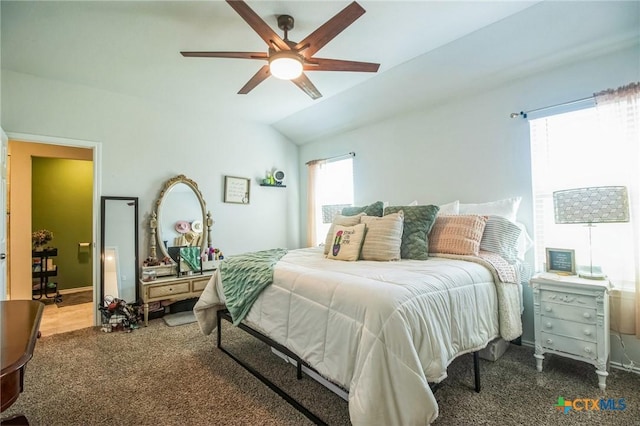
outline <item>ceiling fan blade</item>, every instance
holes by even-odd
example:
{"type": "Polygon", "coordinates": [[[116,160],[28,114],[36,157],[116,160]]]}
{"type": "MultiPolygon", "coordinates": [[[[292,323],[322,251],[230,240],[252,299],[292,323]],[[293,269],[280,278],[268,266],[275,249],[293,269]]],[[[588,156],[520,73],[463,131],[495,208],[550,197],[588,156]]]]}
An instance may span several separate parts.
{"type": "Polygon", "coordinates": [[[205,51],[191,52],[186,52],[182,51],[181,54],[185,57],[201,57],[224,58],[229,58],[252,59],[261,59],[268,60],[268,55],[264,52],[209,52],[205,51]]]}
{"type": "Polygon", "coordinates": [[[264,64],[260,69],[240,90],[237,94],[247,94],[259,84],[270,76],[269,66],[264,64]]]}
{"type": "Polygon", "coordinates": [[[366,12],[358,3],[354,1],[340,12],[296,45],[294,49],[301,52],[306,58],[310,58],[336,36],[366,12]]]}
{"type": "Polygon", "coordinates": [[[365,72],[377,72],[379,68],[380,64],[375,63],[341,60],[333,59],[311,58],[302,66],[305,71],[342,71],[365,72]]]}
{"type": "Polygon", "coordinates": [[[292,80],[291,81],[302,90],[309,96],[314,100],[323,96],[303,72],[300,77],[292,80]]]}
{"type": "Polygon", "coordinates": [[[270,47],[275,47],[279,50],[292,50],[289,46],[278,34],[273,31],[269,25],[265,23],[263,19],[258,16],[243,0],[226,0],[227,2],[251,27],[267,44],[270,47]]]}

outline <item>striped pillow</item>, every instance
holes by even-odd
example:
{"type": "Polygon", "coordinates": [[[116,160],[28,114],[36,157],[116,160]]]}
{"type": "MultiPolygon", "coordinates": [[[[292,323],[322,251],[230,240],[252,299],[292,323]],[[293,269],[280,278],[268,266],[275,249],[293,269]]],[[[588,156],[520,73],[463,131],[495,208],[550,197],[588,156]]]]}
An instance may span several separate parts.
{"type": "Polygon", "coordinates": [[[403,230],[404,214],[403,210],[398,212],[381,217],[365,216],[361,217],[361,223],[365,224],[366,228],[366,234],[361,253],[361,260],[387,261],[400,260],[401,256],[401,246],[403,230]]]}
{"type": "Polygon", "coordinates": [[[522,231],[520,227],[516,224],[503,217],[497,216],[489,216],[480,245],[480,250],[488,251],[498,254],[510,263],[516,262],[518,254],[518,240],[522,231]]]}
{"type": "Polygon", "coordinates": [[[472,255],[477,256],[480,249],[480,244],[487,221],[487,216],[469,215],[446,215],[442,216],[437,216],[433,228],[429,237],[429,252],[433,253],[467,255],[472,255]]]}

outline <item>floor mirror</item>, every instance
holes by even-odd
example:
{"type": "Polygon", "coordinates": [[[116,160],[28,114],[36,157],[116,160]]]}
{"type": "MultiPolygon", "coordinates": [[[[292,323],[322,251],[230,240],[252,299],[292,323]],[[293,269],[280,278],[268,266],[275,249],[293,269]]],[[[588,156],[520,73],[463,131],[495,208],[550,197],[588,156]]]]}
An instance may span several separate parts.
{"type": "Polygon", "coordinates": [[[101,275],[100,306],[104,305],[107,296],[124,300],[127,304],[139,301],[139,288],[138,283],[139,279],[138,240],[138,197],[101,196],[101,275]]]}

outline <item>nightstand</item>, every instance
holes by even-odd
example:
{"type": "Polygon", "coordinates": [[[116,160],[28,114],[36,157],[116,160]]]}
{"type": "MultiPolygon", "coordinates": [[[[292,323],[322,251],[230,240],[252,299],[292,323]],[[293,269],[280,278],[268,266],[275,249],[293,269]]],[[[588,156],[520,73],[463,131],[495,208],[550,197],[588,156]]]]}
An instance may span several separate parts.
{"type": "Polygon", "coordinates": [[[542,372],[544,356],[546,352],[589,363],[595,366],[600,389],[605,391],[610,349],[609,338],[609,292],[612,284],[607,280],[590,280],[572,276],[562,276],[555,274],[546,273],[537,275],[531,279],[530,284],[533,289],[535,338],[535,354],[537,371],[542,372]]]}

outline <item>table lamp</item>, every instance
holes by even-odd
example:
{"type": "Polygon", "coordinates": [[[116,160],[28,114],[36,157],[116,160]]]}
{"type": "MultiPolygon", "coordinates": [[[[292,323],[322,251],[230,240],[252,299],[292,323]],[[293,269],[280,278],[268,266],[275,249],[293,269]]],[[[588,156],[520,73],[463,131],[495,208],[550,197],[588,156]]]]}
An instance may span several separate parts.
{"type": "Polygon", "coordinates": [[[590,279],[605,279],[606,277],[599,266],[593,266],[592,245],[592,228],[598,223],[616,223],[629,222],[629,206],[627,188],[623,186],[604,186],[600,187],[592,187],[580,188],[557,191],[553,193],[555,224],[586,224],[589,231],[589,241],[590,263],[588,269],[579,270],[579,277],[590,279]]]}

